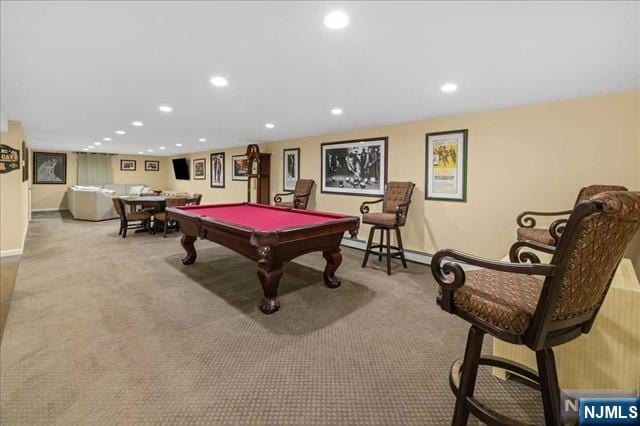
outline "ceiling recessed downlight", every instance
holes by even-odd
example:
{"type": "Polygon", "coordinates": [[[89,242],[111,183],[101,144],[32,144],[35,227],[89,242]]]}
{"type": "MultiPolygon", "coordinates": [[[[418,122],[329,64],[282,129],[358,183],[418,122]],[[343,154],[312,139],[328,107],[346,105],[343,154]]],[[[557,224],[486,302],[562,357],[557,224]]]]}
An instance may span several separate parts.
{"type": "Polygon", "coordinates": [[[103,140],[108,142],[109,141],[113,140],[109,137],[104,137],[103,140]]]}
{"type": "Polygon", "coordinates": [[[447,93],[453,92],[457,90],[458,86],[454,83],[446,83],[441,87],[441,91],[447,93]]]}
{"type": "Polygon", "coordinates": [[[133,126],[140,127],[144,126],[143,122],[139,121],[134,121],[131,123],[133,126]]]}
{"type": "Polygon", "coordinates": [[[182,147],[184,145],[181,143],[176,143],[175,145],[178,147],[182,147]]]}
{"type": "Polygon", "coordinates": [[[219,76],[215,76],[210,79],[210,82],[213,86],[218,87],[225,87],[228,85],[228,81],[225,77],[219,76]]]}
{"type": "Polygon", "coordinates": [[[331,114],[334,115],[341,115],[343,112],[344,111],[340,108],[334,108],[331,110],[331,114]]]}
{"type": "Polygon", "coordinates": [[[340,10],[336,10],[329,13],[325,16],[324,21],[325,26],[331,29],[335,30],[342,29],[348,26],[350,21],[348,15],[344,12],[340,10]]]}
{"type": "Polygon", "coordinates": [[[198,138],[199,142],[205,142],[208,140],[205,138],[199,138],[199,140],[198,138]]]}
{"type": "Polygon", "coordinates": [[[141,151],[138,152],[139,155],[143,155],[143,152],[141,151]]]}
{"type": "Polygon", "coordinates": [[[273,123],[266,123],[265,126],[266,128],[271,129],[275,128],[275,124],[273,123]]]}
{"type": "Polygon", "coordinates": [[[92,145],[91,145],[86,148],[90,149],[94,149],[96,147],[92,145]]]}
{"type": "Polygon", "coordinates": [[[167,148],[163,146],[160,146],[159,148],[160,150],[164,150],[167,148]]]}
{"type": "Polygon", "coordinates": [[[94,145],[99,146],[103,144],[100,142],[94,142],[94,145]]]}
{"type": "Polygon", "coordinates": [[[153,149],[147,149],[147,152],[153,152],[153,149]]]}
{"type": "Polygon", "coordinates": [[[122,130],[118,130],[114,132],[119,135],[123,135],[127,133],[126,132],[122,130]]]}
{"type": "Polygon", "coordinates": [[[83,148],[83,151],[87,151],[90,149],[86,148],[83,148]]]}
{"type": "Polygon", "coordinates": [[[157,108],[162,112],[168,113],[173,111],[172,107],[168,105],[162,105],[157,108]]]}

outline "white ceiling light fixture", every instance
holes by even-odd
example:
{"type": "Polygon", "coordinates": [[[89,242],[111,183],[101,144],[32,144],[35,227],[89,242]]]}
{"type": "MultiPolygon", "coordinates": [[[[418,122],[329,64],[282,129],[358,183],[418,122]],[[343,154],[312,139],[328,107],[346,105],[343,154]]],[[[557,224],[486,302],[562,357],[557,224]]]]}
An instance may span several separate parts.
{"type": "Polygon", "coordinates": [[[348,15],[344,12],[340,10],[334,10],[326,15],[324,19],[324,23],[326,27],[333,30],[337,30],[342,29],[348,26],[350,22],[348,15]]]}
{"type": "Polygon", "coordinates": [[[181,143],[176,143],[175,145],[178,147],[182,147],[184,145],[181,143]]]}
{"type": "Polygon", "coordinates": [[[104,136],[103,141],[107,141],[107,142],[112,140],[113,139],[109,137],[105,137],[104,136]]]}
{"type": "Polygon", "coordinates": [[[90,149],[86,148],[83,148],[83,151],[87,151],[90,149]]]}
{"type": "Polygon", "coordinates": [[[167,148],[163,146],[160,146],[159,148],[160,150],[164,150],[167,148]]]}
{"type": "Polygon", "coordinates": [[[147,149],[147,152],[153,152],[153,149],[147,149]]]}
{"type": "Polygon", "coordinates": [[[454,92],[458,89],[458,86],[454,83],[446,83],[441,87],[441,91],[445,93],[449,93],[454,92]]]}
{"type": "Polygon", "coordinates": [[[141,151],[138,152],[139,155],[143,155],[143,152],[141,151]]]}
{"type": "Polygon", "coordinates": [[[131,124],[136,127],[140,127],[144,126],[143,122],[139,121],[133,121],[131,124]]]}
{"type": "Polygon", "coordinates": [[[162,112],[169,113],[173,111],[173,109],[171,106],[167,105],[162,105],[158,107],[158,110],[162,112]]]}
{"type": "Polygon", "coordinates": [[[218,87],[225,87],[229,85],[228,81],[225,77],[221,76],[215,76],[210,79],[210,82],[213,86],[218,87]]]}
{"type": "Polygon", "coordinates": [[[116,134],[121,135],[125,135],[126,133],[126,132],[122,130],[119,130],[115,131],[116,134]]]}
{"type": "Polygon", "coordinates": [[[266,128],[271,129],[275,128],[275,124],[273,123],[266,123],[265,126],[266,128]]]}
{"type": "Polygon", "coordinates": [[[91,145],[86,148],[90,149],[94,149],[96,147],[92,145],[91,145]]]}
{"type": "Polygon", "coordinates": [[[94,142],[94,145],[99,146],[103,144],[100,142],[94,142]]]}
{"type": "Polygon", "coordinates": [[[344,112],[343,111],[341,108],[336,108],[338,107],[331,109],[331,114],[335,116],[340,115],[344,112]]]}
{"type": "Polygon", "coordinates": [[[199,140],[198,138],[199,142],[205,142],[208,140],[205,138],[199,138],[199,140]]]}

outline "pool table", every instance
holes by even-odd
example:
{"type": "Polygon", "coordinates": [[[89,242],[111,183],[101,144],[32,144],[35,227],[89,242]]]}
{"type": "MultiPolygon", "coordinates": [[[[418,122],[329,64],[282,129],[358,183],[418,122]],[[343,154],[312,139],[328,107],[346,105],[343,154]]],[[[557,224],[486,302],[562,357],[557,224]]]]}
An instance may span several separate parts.
{"type": "Polygon", "coordinates": [[[267,315],[279,310],[278,285],[283,273],[283,264],[299,256],[310,252],[321,251],[326,261],[324,272],[324,283],[331,288],[336,288],[341,284],[335,273],[342,260],[340,245],[344,232],[349,232],[352,237],[356,237],[359,226],[359,218],[351,216],[248,203],[218,204],[167,208],[168,216],[178,222],[182,234],[181,243],[187,255],[181,261],[186,265],[194,263],[197,255],[194,243],[198,237],[212,241],[231,249],[257,262],[257,272],[264,296],[259,305],[260,310],[267,315]]]}

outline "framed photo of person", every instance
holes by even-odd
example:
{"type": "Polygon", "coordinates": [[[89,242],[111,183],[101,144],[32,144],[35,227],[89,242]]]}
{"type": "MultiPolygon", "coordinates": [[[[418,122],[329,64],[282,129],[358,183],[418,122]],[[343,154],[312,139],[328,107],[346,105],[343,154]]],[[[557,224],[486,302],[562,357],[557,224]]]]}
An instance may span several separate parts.
{"type": "Polygon", "coordinates": [[[206,180],[206,161],[205,157],[200,159],[194,159],[193,162],[193,179],[196,180],[206,180]]]}
{"type": "Polygon", "coordinates": [[[225,188],[225,152],[219,153],[214,153],[210,155],[210,165],[211,175],[210,186],[213,188],[225,188]]]}
{"type": "Polygon", "coordinates": [[[65,153],[34,152],[33,169],[34,174],[33,179],[33,184],[66,184],[67,158],[65,153]]]}
{"type": "Polygon", "coordinates": [[[324,143],[321,146],[321,193],[345,194],[363,196],[383,196],[387,177],[387,160],[388,138],[384,137],[349,141],[324,143]]]}
{"type": "Polygon", "coordinates": [[[159,161],[153,160],[145,160],[145,171],[159,171],[159,161]]]}
{"type": "Polygon", "coordinates": [[[246,155],[237,155],[232,157],[232,180],[240,181],[244,181],[248,180],[249,168],[248,159],[246,155]]]}
{"type": "Polygon", "coordinates": [[[136,160],[120,160],[120,170],[123,171],[135,171],[136,169],[136,160]]]}
{"type": "Polygon", "coordinates": [[[468,129],[433,133],[426,134],[426,184],[425,199],[452,201],[466,202],[467,192],[467,151],[468,129]]]}
{"type": "Polygon", "coordinates": [[[300,177],[300,148],[284,149],[283,152],[283,189],[286,191],[293,191],[297,182],[300,177]]]}

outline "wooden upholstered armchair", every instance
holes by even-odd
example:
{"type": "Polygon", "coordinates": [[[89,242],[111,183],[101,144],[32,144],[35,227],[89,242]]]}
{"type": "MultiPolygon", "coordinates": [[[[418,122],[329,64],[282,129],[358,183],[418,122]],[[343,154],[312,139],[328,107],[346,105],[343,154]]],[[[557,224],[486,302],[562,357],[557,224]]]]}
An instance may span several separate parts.
{"type": "Polygon", "coordinates": [[[306,210],[311,193],[315,181],[310,179],[299,179],[296,183],[294,191],[289,191],[276,194],[274,198],[274,202],[277,206],[301,209],[306,210]],[[293,202],[282,202],[282,196],[290,196],[293,195],[293,202]]]}
{"type": "Polygon", "coordinates": [[[200,205],[202,198],[203,195],[200,193],[194,193],[193,196],[187,199],[186,205],[200,205]]]}
{"type": "Polygon", "coordinates": [[[362,223],[372,225],[369,235],[364,257],[362,267],[366,267],[370,252],[378,256],[379,261],[382,261],[384,242],[384,235],[386,232],[386,248],[387,274],[390,275],[391,265],[390,263],[391,257],[399,257],[404,267],[407,267],[401,235],[399,228],[405,225],[411,201],[412,194],[415,184],[411,182],[389,182],[385,187],[384,197],[376,201],[363,202],[359,210],[363,215],[362,223]],[[378,213],[370,213],[369,205],[382,203],[382,211],[378,213]],[[398,246],[391,246],[390,241],[390,230],[395,230],[397,242],[398,246]],[[380,230],[380,244],[373,244],[374,234],[376,230],[380,230]]]}
{"type": "MultiPolygon", "coordinates": [[[[565,227],[567,222],[567,218],[561,216],[568,216],[573,210],[564,210],[566,211],[548,212],[524,211],[517,218],[517,223],[519,227],[517,231],[517,238],[519,241],[524,240],[532,241],[550,246],[556,246],[565,227]],[[537,223],[534,216],[560,217],[551,223],[550,228],[536,228],[537,223]]],[[[583,201],[588,200],[593,196],[606,191],[627,191],[626,187],[613,185],[591,185],[580,189],[574,206],[583,201]]]]}
{"type": "Polygon", "coordinates": [[[112,200],[116,211],[120,219],[120,226],[118,234],[122,236],[122,238],[126,238],[127,230],[130,229],[138,229],[146,227],[151,217],[151,213],[145,210],[141,211],[133,211],[127,212],[124,202],[119,197],[114,197],[112,200]]]}
{"type": "MultiPolygon", "coordinates": [[[[450,370],[450,383],[456,399],[452,425],[465,425],[470,413],[486,424],[514,424],[512,420],[483,405],[473,397],[478,365],[486,365],[506,369],[541,390],[546,425],[560,425],[560,396],[553,347],[570,341],[589,332],[607,293],[617,267],[630,242],[640,227],[640,192],[612,191],[599,193],[587,201],[580,201],[571,212],[549,264],[534,263],[526,264],[491,261],[475,257],[452,250],[441,250],[434,255],[431,265],[432,272],[440,287],[437,302],[445,311],[458,316],[471,324],[463,362],[456,361],[450,370]],[[497,338],[516,345],[525,345],[536,353],[538,372],[504,359],[481,355],[483,337],[487,333],[497,338]],[[485,268],[466,273],[456,261],[485,268]]],[[[536,248],[538,243],[526,241],[530,248],[536,248]]]]}
{"type": "MultiPolygon", "coordinates": [[[[168,216],[166,211],[153,212],[154,222],[158,221],[163,223],[163,237],[166,237],[167,231],[170,225],[170,220],[168,216]]],[[[186,205],[189,199],[185,197],[174,197],[166,199],[166,207],[182,206],[186,205]]]]}

